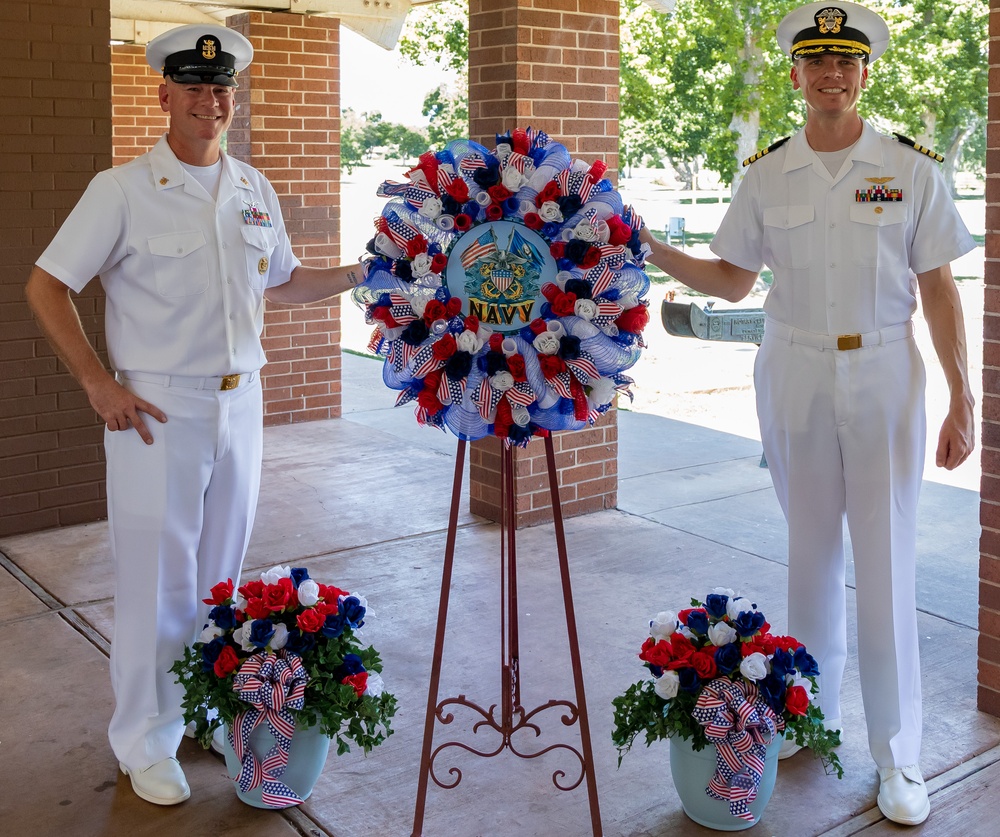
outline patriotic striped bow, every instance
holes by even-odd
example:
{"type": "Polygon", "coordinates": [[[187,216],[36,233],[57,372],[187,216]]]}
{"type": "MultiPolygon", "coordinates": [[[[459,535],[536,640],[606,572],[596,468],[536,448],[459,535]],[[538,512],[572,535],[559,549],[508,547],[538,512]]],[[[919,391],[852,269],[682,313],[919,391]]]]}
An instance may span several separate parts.
{"type": "Polygon", "coordinates": [[[243,663],[234,678],[234,692],[251,707],[235,717],[230,732],[230,741],[241,767],[236,780],[243,793],[263,785],[262,802],[270,808],[282,808],[303,803],[303,799],[280,779],[287,766],[291,737],[295,730],[295,720],[292,710],[301,710],[304,705],[304,693],[309,676],[299,656],[283,651],[254,654],[243,663]],[[276,742],[259,762],[250,746],[250,734],[263,721],[276,742]]]}
{"type": "Polygon", "coordinates": [[[707,796],[729,802],[730,812],[734,817],[749,821],[755,819],[748,807],[756,798],[763,772],[767,746],[779,730],[779,719],[760,695],[756,685],[743,681],[732,681],[727,678],[716,678],[704,686],[691,715],[705,728],[706,737],[716,745],[717,760],[715,773],[706,789],[707,796]]]}

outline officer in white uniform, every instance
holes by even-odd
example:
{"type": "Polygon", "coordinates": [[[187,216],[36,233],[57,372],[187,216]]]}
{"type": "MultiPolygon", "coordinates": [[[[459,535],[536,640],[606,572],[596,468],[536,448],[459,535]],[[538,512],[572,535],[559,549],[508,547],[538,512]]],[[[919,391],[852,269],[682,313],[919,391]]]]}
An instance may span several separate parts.
{"type": "MultiPolygon", "coordinates": [[[[790,79],[806,101],[805,129],[755,155],[711,246],[718,260],[697,260],[642,234],[653,249],[652,262],[695,289],[736,302],[748,293],[765,263],[773,272],[773,283],[765,302],[765,335],[755,365],[755,388],[764,452],[789,529],[789,633],[805,643],[820,667],[820,704],[829,728],[840,729],[840,690],[847,654],[843,520],[847,519],[855,561],[860,676],[871,751],[880,777],[879,807],[889,819],[912,826],[925,820],[930,808],[919,766],[921,710],[915,592],[916,511],[925,451],[924,368],[912,335],[918,287],[925,317],[951,391],[950,409],[939,436],[936,463],[951,470],[967,458],[973,447],[973,401],[968,381],[963,317],[949,262],[974,248],[931,153],[902,138],[882,136],[858,116],[856,105],[868,78],[868,67],[888,46],[889,32],[880,16],[849,2],[804,5],[787,15],[777,30],[778,43],[793,60],[790,79]]],[[[785,757],[799,749],[786,741],[785,757]]]]}
{"type": "Polygon", "coordinates": [[[264,298],[281,303],[308,303],[340,293],[361,281],[361,267],[305,268],[293,254],[275,192],[262,173],[220,152],[221,138],[232,120],[238,73],[248,67],[254,51],[247,38],[222,26],[192,25],[170,30],[147,45],[147,60],[163,77],[158,100],[169,117],[169,130],[148,154],[96,176],[31,273],[26,295],[41,326],[105,423],[110,544],[116,573],[115,622],[110,671],[117,705],[108,731],[112,747],[138,796],[164,806],[184,801],[191,793],[175,755],[183,733],[181,691],[169,669],[206,622],[207,608],[202,602],[213,584],[239,576],[254,520],[260,480],[262,440],[261,344],[264,298]],[[106,338],[113,374],[107,371],[85,337],[69,291],[80,292],[98,274],[106,295],[106,338]]]}

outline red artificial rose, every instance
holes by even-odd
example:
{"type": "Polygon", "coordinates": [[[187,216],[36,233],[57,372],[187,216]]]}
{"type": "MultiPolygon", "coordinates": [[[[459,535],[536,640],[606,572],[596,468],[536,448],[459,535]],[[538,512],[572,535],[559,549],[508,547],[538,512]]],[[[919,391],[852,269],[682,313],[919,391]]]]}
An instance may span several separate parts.
{"type": "Polygon", "coordinates": [[[682,634],[678,633],[674,633],[671,637],[670,643],[671,647],[671,655],[672,659],[666,668],[673,669],[685,668],[690,666],[690,659],[695,651],[695,648],[688,638],[682,634]]]}
{"type": "Polygon", "coordinates": [[[426,252],[428,247],[428,241],[423,235],[419,234],[407,242],[406,251],[407,257],[412,260],[417,255],[426,252]]]}
{"type": "Polygon", "coordinates": [[[489,346],[492,351],[500,351],[503,343],[504,337],[501,333],[493,333],[490,337],[489,342],[489,346]]]}
{"type": "Polygon", "coordinates": [[[432,257],[430,270],[434,273],[439,274],[443,271],[447,264],[447,257],[442,253],[437,253],[432,257]]]}
{"type": "Polygon", "coordinates": [[[528,155],[530,148],[529,139],[525,130],[521,129],[516,129],[511,132],[512,147],[513,151],[523,155],[528,155]]]}
{"type": "Polygon", "coordinates": [[[458,297],[450,297],[445,305],[446,314],[449,319],[456,316],[461,313],[462,303],[461,299],[458,297]]]}
{"type": "Polygon", "coordinates": [[[522,382],[526,380],[525,362],[523,357],[518,353],[506,358],[507,366],[510,373],[516,381],[522,382]]]}
{"type": "Polygon", "coordinates": [[[429,414],[433,415],[441,411],[443,405],[437,396],[434,390],[428,389],[422,389],[418,395],[417,400],[420,407],[426,410],[429,414]]]}
{"type": "Polygon", "coordinates": [[[278,612],[294,606],[297,601],[294,585],[290,578],[280,578],[276,584],[266,585],[262,600],[271,611],[278,612]]]}
{"type": "Polygon", "coordinates": [[[570,316],[574,314],[575,304],[577,298],[575,293],[560,293],[552,303],[552,311],[559,317],[570,316]]]}
{"type": "Polygon", "coordinates": [[[544,319],[540,318],[536,318],[529,323],[530,329],[535,336],[547,331],[547,325],[544,319]]]}
{"type": "Polygon", "coordinates": [[[443,303],[436,299],[431,299],[425,306],[423,313],[423,318],[428,325],[432,324],[436,320],[444,319],[446,315],[446,310],[443,303]]]}
{"type": "Polygon", "coordinates": [[[670,645],[664,640],[657,641],[650,637],[644,642],[638,658],[660,668],[666,668],[672,659],[672,650],[670,645]]]}
{"type": "Polygon", "coordinates": [[[538,359],[540,367],[544,376],[549,379],[553,378],[567,369],[566,365],[564,360],[556,355],[539,355],[538,359]]]}
{"type": "Polygon", "coordinates": [[[232,647],[227,645],[222,650],[215,662],[213,666],[214,673],[220,678],[225,678],[239,666],[239,659],[236,653],[232,647]]]}
{"type": "Polygon", "coordinates": [[[263,582],[259,580],[255,580],[247,583],[239,587],[239,592],[245,599],[249,600],[253,598],[260,598],[263,592],[264,586],[263,582]]]}
{"type": "Polygon", "coordinates": [[[499,205],[495,204],[492,204],[486,208],[485,215],[487,221],[497,221],[502,219],[503,211],[499,205]]]}
{"type": "Polygon", "coordinates": [[[306,610],[296,617],[296,623],[301,631],[308,633],[316,633],[325,625],[326,614],[320,611],[317,606],[306,610]]]}
{"type": "Polygon", "coordinates": [[[463,179],[456,177],[444,187],[445,192],[461,204],[466,203],[469,199],[469,192],[467,183],[463,179]]]}
{"type": "Polygon", "coordinates": [[[535,212],[529,212],[524,215],[524,223],[526,227],[532,230],[540,230],[544,225],[544,223],[540,216],[535,212]]]}
{"type": "Polygon", "coordinates": [[[219,605],[224,604],[231,599],[234,587],[232,579],[229,579],[225,582],[220,582],[211,588],[211,598],[203,599],[204,603],[212,605],[219,605]]]}
{"type": "Polygon", "coordinates": [[[467,213],[460,213],[455,215],[454,222],[455,229],[460,232],[464,232],[470,229],[472,225],[472,219],[467,213]]]}
{"type": "Polygon", "coordinates": [[[514,194],[511,191],[501,184],[496,184],[486,190],[494,202],[501,203],[514,194]]]}
{"type": "Polygon", "coordinates": [[[253,620],[258,619],[270,618],[272,611],[262,598],[254,598],[248,600],[245,610],[248,617],[253,620]]]}
{"type": "Polygon", "coordinates": [[[631,227],[619,216],[613,216],[607,220],[610,233],[609,240],[609,244],[618,246],[626,244],[631,238],[632,234],[631,227]]]}
{"type": "Polygon", "coordinates": [[[340,683],[352,686],[357,696],[362,697],[367,687],[368,675],[368,671],[362,671],[345,677],[340,683]]]}
{"type": "Polygon", "coordinates": [[[690,664],[696,671],[700,679],[713,679],[719,671],[713,654],[710,650],[703,649],[692,654],[690,658],[690,664]]]}
{"type": "Polygon", "coordinates": [[[390,306],[374,306],[371,311],[371,315],[373,319],[383,322],[388,328],[396,328],[399,324],[392,316],[390,306]]]}
{"type": "Polygon", "coordinates": [[[536,206],[540,207],[545,202],[557,200],[561,194],[559,184],[555,181],[549,181],[537,195],[535,201],[536,206]]]}
{"type": "Polygon", "coordinates": [[[638,305],[623,312],[615,321],[615,323],[621,331],[637,334],[642,332],[649,322],[649,312],[645,305],[638,305]]]}
{"type": "Polygon", "coordinates": [[[595,181],[599,181],[602,179],[608,168],[606,163],[602,161],[595,161],[592,165],[588,172],[595,181]]]}
{"type": "Polygon", "coordinates": [[[432,347],[433,356],[438,360],[446,360],[456,353],[457,349],[457,344],[454,335],[450,333],[445,333],[442,337],[435,342],[432,347]]]}
{"type": "Polygon", "coordinates": [[[805,715],[808,709],[809,703],[809,696],[805,688],[799,684],[788,689],[785,700],[785,710],[794,715],[805,715]]]}
{"type": "Polygon", "coordinates": [[[549,282],[542,286],[541,291],[542,295],[551,303],[562,291],[557,284],[549,282]]]}
{"type": "Polygon", "coordinates": [[[494,434],[500,438],[507,438],[512,422],[511,407],[508,398],[502,398],[497,406],[496,415],[494,422],[494,434]]]}
{"type": "Polygon", "coordinates": [[[320,597],[324,602],[331,603],[335,606],[337,605],[341,596],[345,597],[349,595],[349,592],[332,585],[321,584],[318,584],[320,597]]]}
{"type": "Polygon", "coordinates": [[[774,636],[773,638],[776,646],[789,653],[793,654],[798,648],[803,647],[803,644],[795,638],[790,636],[774,636]]]}
{"type": "Polygon", "coordinates": [[[473,315],[470,315],[464,318],[463,324],[465,329],[473,333],[478,333],[480,322],[479,318],[473,315]]]}
{"type": "Polygon", "coordinates": [[[594,267],[600,262],[601,256],[600,251],[598,247],[590,247],[584,255],[579,264],[582,269],[587,270],[594,267]]]}
{"type": "Polygon", "coordinates": [[[686,626],[689,615],[694,612],[699,612],[706,613],[705,608],[686,608],[678,612],[677,617],[679,624],[686,626]]]}

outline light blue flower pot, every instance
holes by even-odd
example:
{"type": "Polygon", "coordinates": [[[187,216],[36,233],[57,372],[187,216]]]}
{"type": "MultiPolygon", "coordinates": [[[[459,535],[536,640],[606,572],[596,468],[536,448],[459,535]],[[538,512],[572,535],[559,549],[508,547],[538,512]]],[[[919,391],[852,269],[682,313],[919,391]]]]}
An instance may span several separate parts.
{"type": "MultiPolygon", "coordinates": [[[[280,779],[304,800],[309,797],[325,766],[331,742],[330,737],[322,734],[318,724],[310,727],[296,728],[290,743],[288,765],[280,779]]],[[[258,761],[262,761],[275,742],[274,738],[268,730],[266,722],[261,722],[250,735],[250,747],[258,761]]],[[[274,810],[262,801],[263,785],[245,792],[234,782],[235,790],[242,802],[255,807],[274,810]]],[[[225,754],[226,764],[230,778],[235,780],[240,774],[240,764],[229,741],[227,727],[225,754]]]]}
{"type": "Polygon", "coordinates": [[[739,819],[730,813],[728,802],[715,799],[707,795],[706,789],[716,769],[716,749],[712,744],[700,751],[695,751],[689,741],[674,736],[669,739],[670,764],[671,774],[685,814],[698,824],[718,831],[739,831],[753,827],[759,820],[772,794],[777,774],[778,755],[783,738],[779,734],[768,747],[765,759],[765,765],[756,799],[748,807],[754,818],[752,821],[739,819]]]}

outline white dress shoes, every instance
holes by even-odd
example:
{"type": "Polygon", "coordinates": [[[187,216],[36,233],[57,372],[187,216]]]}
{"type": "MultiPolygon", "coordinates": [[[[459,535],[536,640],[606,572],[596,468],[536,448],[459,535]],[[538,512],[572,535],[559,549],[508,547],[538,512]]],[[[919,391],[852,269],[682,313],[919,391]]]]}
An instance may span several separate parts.
{"type": "MultiPolygon", "coordinates": [[[[803,748],[800,745],[796,744],[793,738],[785,738],[779,750],[778,759],[784,760],[793,756],[803,748]]],[[[825,721],[824,725],[827,730],[834,730],[842,734],[842,721],[838,718],[825,721]]]]}
{"type": "Polygon", "coordinates": [[[158,805],[175,805],[190,798],[190,789],[178,760],[172,757],[158,762],[143,770],[131,770],[119,762],[120,770],[130,778],[133,789],[140,798],[158,805]]]}
{"type": "Polygon", "coordinates": [[[918,765],[910,765],[902,768],[877,768],[880,781],[880,788],[877,800],[878,807],[888,820],[904,825],[918,825],[927,819],[930,808],[926,787],[918,765]]]}

